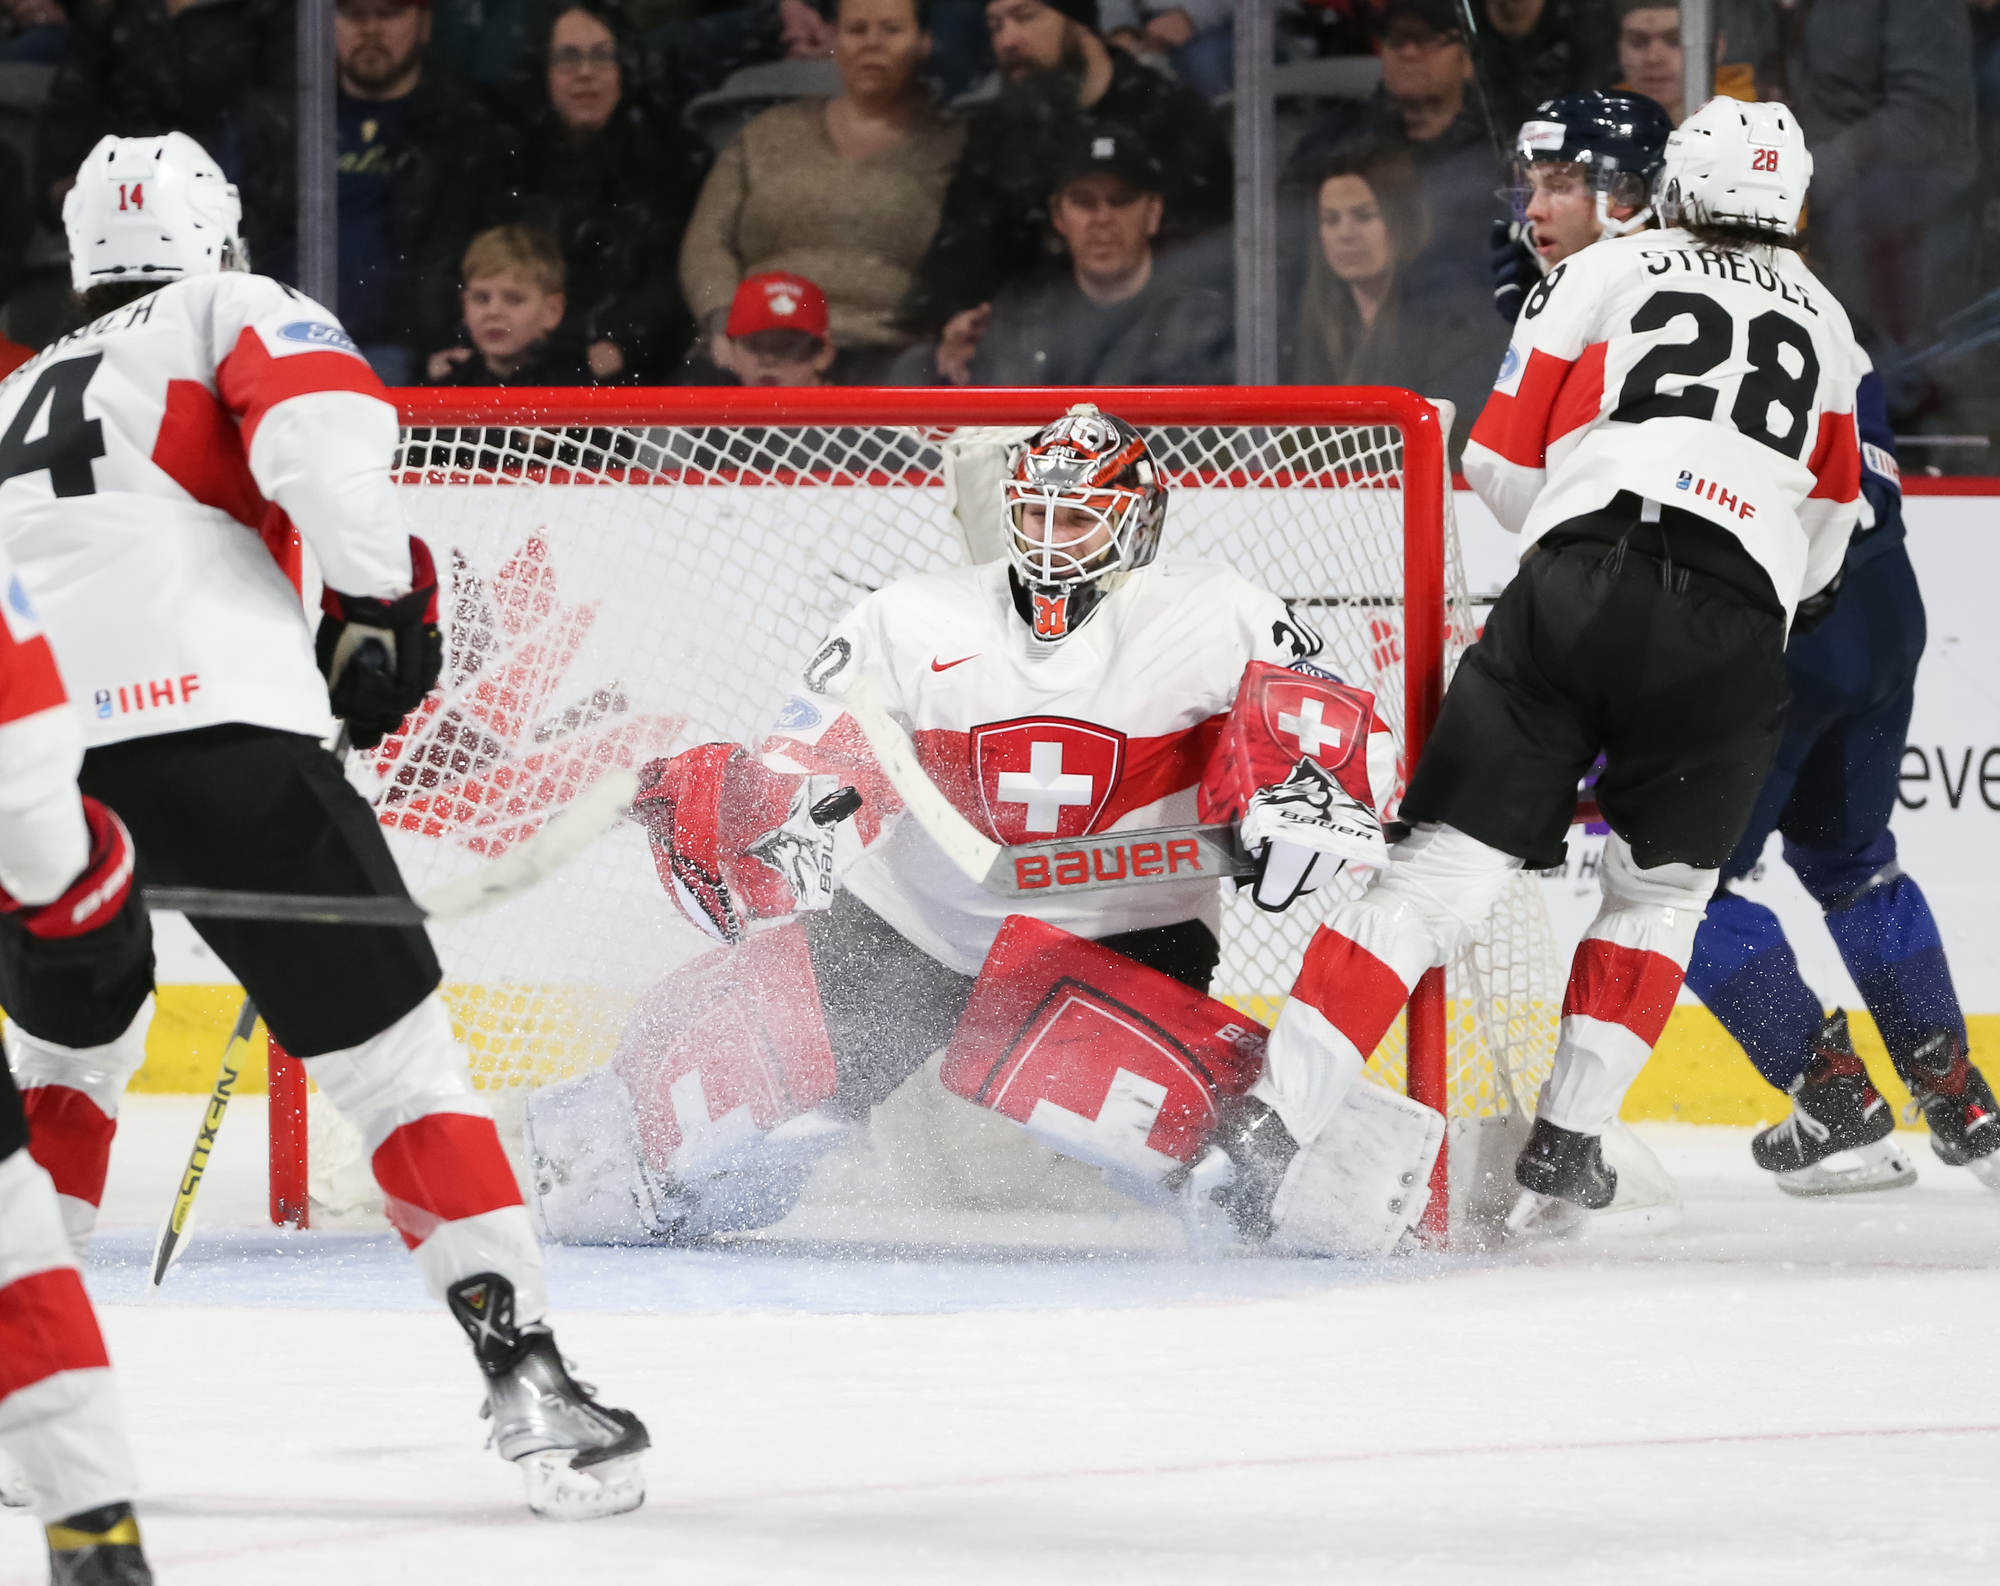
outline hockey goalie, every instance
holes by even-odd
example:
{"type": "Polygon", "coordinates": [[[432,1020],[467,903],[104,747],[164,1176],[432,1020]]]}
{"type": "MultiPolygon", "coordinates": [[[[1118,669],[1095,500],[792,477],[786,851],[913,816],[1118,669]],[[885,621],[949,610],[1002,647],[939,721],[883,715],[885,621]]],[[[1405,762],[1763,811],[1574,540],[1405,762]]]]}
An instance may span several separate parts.
{"type": "Polygon", "coordinates": [[[1199,821],[1235,824],[1259,907],[1281,910],[1349,864],[1383,858],[1379,805],[1393,785],[1393,747],[1368,694],[1311,665],[1320,640],[1277,598],[1223,567],[1156,557],[1168,498],[1143,437],[1124,421],[1081,405],[1031,437],[994,491],[1002,497],[1005,558],[900,580],[864,598],[814,655],[764,744],[707,743],[647,767],[639,803],[662,884],[688,919],[720,944],[647,992],[606,1068],[535,1092],[526,1124],[538,1209],[552,1237],[579,1242],[684,1241],[776,1223],[793,1208],[815,1163],[941,1049],[943,1085],[1143,1198],[1177,1205],[1228,1234],[1238,1206],[1258,1224],[1241,1234],[1299,1250],[1372,1254],[1391,1250],[1418,1218],[1444,1126],[1438,1113],[1370,1085],[1272,1187],[1235,1185],[1224,1141],[1262,1064],[1263,1027],[1206,994],[1219,958],[1220,880],[1185,874],[1163,844],[1091,845],[1089,838],[1199,821]],[[926,776],[975,827],[1002,844],[1074,838],[1101,880],[1131,864],[1130,885],[1071,889],[1055,864],[1047,891],[1002,898],[968,879],[893,790],[849,701],[862,687],[902,730],[926,776]]]}

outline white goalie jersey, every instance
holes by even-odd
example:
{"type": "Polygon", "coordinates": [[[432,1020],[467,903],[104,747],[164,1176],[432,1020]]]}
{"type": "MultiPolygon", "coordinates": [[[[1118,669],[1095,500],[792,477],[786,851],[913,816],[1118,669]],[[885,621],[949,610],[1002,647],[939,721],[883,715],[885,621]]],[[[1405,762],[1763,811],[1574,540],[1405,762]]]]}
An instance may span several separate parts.
{"type": "Polygon", "coordinates": [[[1860,458],[1854,413],[1856,391],[1866,364],[1842,308],[1791,250],[1736,252],[1705,247],[1686,231],[1671,228],[1600,241],[1555,267],[1526,300],[1493,392],[1472,430],[1463,465],[1468,479],[1505,528],[1521,535],[1523,552],[1557,524],[1604,507],[1622,490],[1699,515],[1734,533],[1765,570],[1787,611],[1828,584],[1840,567],[1859,509],[1860,458]]]}
{"type": "MultiPolygon", "coordinates": [[[[1076,633],[1057,646],[1037,644],[1013,604],[1004,562],[907,578],[869,596],[841,624],[805,668],[806,691],[788,702],[762,757],[783,770],[843,772],[868,757],[859,727],[838,702],[857,677],[866,677],[909,735],[928,774],[975,826],[1004,844],[1194,822],[1196,790],[1249,662],[1287,665],[1316,653],[1320,641],[1279,599],[1223,567],[1164,558],[1131,574],[1076,633]]],[[[912,943],[961,974],[976,974],[1007,913],[1030,911],[967,880],[915,820],[898,814],[884,826],[866,807],[856,822],[867,846],[844,868],[839,881],[912,943]]],[[[1031,908],[1036,917],[1090,939],[1195,919],[1220,925],[1217,881],[1167,882],[1054,897],[1031,908]]],[[[1393,772],[1384,764],[1375,786],[1386,787],[1393,772]]],[[[1378,753],[1392,754],[1384,731],[1378,753]]]]}
{"type": "Polygon", "coordinates": [[[381,384],[331,313],[269,277],[226,272],[177,280],[54,343],[0,384],[0,535],[52,643],[89,746],[231,722],[323,736],[332,729],[326,690],[312,654],[314,575],[347,594],[392,597],[410,589],[408,537],[390,479],[399,419],[381,384]]]}

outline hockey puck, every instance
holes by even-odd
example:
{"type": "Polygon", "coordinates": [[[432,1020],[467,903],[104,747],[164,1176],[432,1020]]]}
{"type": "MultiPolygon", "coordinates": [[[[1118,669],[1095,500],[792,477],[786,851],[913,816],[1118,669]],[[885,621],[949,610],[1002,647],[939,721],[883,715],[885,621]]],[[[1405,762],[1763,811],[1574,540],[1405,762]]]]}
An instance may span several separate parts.
{"type": "Polygon", "coordinates": [[[810,818],[816,825],[829,826],[849,817],[860,809],[864,801],[857,789],[851,786],[845,786],[824,797],[811,807],[810,818]]]}

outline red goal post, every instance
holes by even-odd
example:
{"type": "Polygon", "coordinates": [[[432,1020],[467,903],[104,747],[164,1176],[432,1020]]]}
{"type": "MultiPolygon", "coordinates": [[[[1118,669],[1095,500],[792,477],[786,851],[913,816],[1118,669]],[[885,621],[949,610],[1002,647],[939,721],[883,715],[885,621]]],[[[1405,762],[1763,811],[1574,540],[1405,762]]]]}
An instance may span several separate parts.
{"type": "MultiPolygon", "coordinates": [[[[1283,387],[1122,389],[407,389],[394,392],[404,428],[396,481],[412,495],[411,527],[429,538],[443,568],[469,565],[457,541],[483,506],[532,524],[548,514],[520,497],[523,487],[547,493],[607,484],[670,497],[692,485],[771,490],[842,485],[890,492],[913,484],[935,491],[933,448],[943,436],[1036,428],[1081,401],[1126,418],[1153,437],[1171,493],[1164,553],[1217,554],[1176,541],[1178,491],[1208,492],[1229,535],[1334,541],[1364,536],[1354,503],[1371,519],[1400,515],[1400,543],[1372,551],[1401,588],[1350,598],[1348,605],[1400,606],[1400,623],[1378,611],[1369,618],[1382,671],[1353,680],[1384,690],[1399,669],[1400,698],[1384,698],[1396,717],[1405,777],[1437,716],[1454,648],[1467,642],[1466,627],[1448,618],[1448,569],[1455,574],[1444,424],[1435,406],[1402,388],[1283,387]],[[803,459],[782,445],[758,454],[772,434],[845,438],[803,459]],[[902,452],[851,448],[862,433],[913,438],[902,452]],[[1272,515],[1250,491],[1291,491],[1287,513],[1272,515]]],[[[272,1208],[274,1220],[302,1223],[307,1202],[303,1086],[294,1063],[272,1062],[272,1208]]],[[[1448,1111],[1448,1012],[1444,971],[1426,974],[1409,1006],[1405,1084],[1412,1098],[1448,1111]]],[[[1443,1228],[1446,1163],[1440,1157],[1429,1223],[1443,1228]]],[[[1286,596],[1302,595],[1248,564],[1245,574],[1286,596]]],[[[925,500],[924,513],[948,539],[951,522],[925,500]]],[[[670,609],[682,591],[664,586],[659,602],[670,609]]],[[[636,565],[620,577],[669,577],[636,565]]],[[[377,785],[391,788],[393,764],[384,761],[377,785]]],[[[448,652],[469,642],[448,632],[448,652]]]]}

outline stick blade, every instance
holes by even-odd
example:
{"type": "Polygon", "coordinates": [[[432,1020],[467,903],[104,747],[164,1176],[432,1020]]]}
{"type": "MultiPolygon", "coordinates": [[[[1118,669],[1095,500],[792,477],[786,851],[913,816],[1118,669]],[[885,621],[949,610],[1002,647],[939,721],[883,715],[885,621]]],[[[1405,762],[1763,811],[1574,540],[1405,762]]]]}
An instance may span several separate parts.
{"type": "Polygon", "coordinates": [[[534,887],[582,853],[622,819],[639,791],[638,776],[630,768],[609,769],[567,804],[551,814],[537,833],[509,849],[504,855],[434,890],[419,900],[429,918],[441,921],[456,919],[506,901],[534,887]]]}

